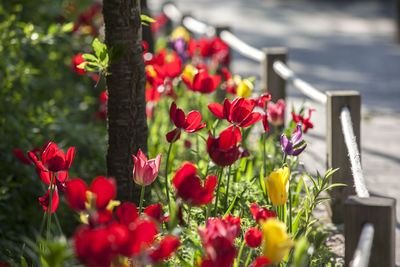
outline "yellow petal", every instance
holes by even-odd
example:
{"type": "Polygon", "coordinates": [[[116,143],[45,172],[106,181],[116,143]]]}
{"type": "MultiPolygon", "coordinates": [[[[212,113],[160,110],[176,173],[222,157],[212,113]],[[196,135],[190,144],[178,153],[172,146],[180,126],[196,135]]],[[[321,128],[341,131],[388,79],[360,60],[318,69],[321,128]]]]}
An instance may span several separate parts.
{"type": "Polygon", "coordinates": [[[286,231],[286,225],[282,222],[275,218],[270,218],[262,225],[263,235],[263,255],[269,259],[270,259],[273,264],[277,264],[286,256],[290,249],[295,244],[290,239],[286,231]]]}

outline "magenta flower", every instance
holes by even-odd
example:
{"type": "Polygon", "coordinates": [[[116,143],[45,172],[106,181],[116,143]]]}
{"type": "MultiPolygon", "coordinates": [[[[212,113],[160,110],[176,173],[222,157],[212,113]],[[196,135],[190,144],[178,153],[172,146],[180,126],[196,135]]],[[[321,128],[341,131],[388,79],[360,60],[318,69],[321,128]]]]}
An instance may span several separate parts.
{"type": "Polygon", "coordinates": [[[135,182],[136,183],[140,185],[149,185],[154,182],[159,172],[160,164],[162,155],[160,154],[154,159],[148,160],[144,153],[139,149],[137,156],[133,155],[132,155],[134,162],[133,178],[135,182]]]}

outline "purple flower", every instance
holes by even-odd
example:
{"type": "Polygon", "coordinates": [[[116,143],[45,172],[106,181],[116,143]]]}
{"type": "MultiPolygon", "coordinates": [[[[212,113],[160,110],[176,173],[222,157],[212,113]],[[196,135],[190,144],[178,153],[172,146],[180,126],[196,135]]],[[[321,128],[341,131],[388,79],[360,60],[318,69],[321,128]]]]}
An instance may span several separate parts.
{"type": "Polygon", "coordinates": [[[306,147],[307,146],[306,142],[302,139],[302,128],[301,124],[297,124],[295,134],[291,137],[290,141],[285,134],[282,134],[281,139],[281,144],[282,150],[285,154],[286,155],[291,155],[296,156],[300,154],[306,147]]]}

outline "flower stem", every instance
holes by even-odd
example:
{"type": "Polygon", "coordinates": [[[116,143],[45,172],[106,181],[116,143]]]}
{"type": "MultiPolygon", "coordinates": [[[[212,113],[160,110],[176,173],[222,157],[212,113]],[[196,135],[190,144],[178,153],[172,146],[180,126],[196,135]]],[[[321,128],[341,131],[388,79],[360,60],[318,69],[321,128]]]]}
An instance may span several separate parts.
{"type": "Polygon", "coordinates": [[[289,198],[289,233],[292,234],[292,200],[291,195],[290,180],[290,176],[289,178],[289,184],[288,188],[289,192],[288,196],[289,198]]]}
{"type": "MultiPolygon", "coordinates": [[[[263,174],[265,178],[266,176],[267,169],[266,162],[266,146],[267,132],[266,132],[262,135],[263,141],[262,139],[263,143],[263,174]]],[[[270,203],[268,195],[268,191],[265,198],[266,200],[268,206],[270,203]]]]}
{"type": "Polygon", "coordinates": [[[229,194],[228,196],[229,190],[230,180],[231,168],[231,164],[228,169],[228,175],[226,189],[226,193],[224,203],[224,208],[225,212],[227,210],[228,198],[229,194]]]}
{"type": "Polygon", "coordinates": [[[48,241],[50,238],[50,234],[51,216],[52,206],[53,188],[53,184],[55,176],[54,172],[52,172],[51,175],[50,191],[49,196],[49,204],[47,208],[48,215],[47,216],[47,224],[46,237],[48,241]]]}
{"type": "Polygon", "coordinates": [[[169,186],[168,177],[168,173],[169,159],[173,143],[174,143],[179,133],[179,129],[170,143],[169,148],[167,154],[166,162],[165,173],[165,187],[167,198],[167,200],[169,211],[171,211],[170,206],[169,186]]]}
{"type": "Polygon", "coordinates": [[[254,250],[253,248],[252,248],[249,253],[244,266],[248,266],[250,262],[252,254],[254,250]]]}
{"type": "Polygon", "coordinates": [[[141,190],[140,198],[139,207],[139,214],[143,213],[142,212],[143,202],[145,190],[145,185],[142,185],[141,190]]]}
{"type": "Polygon", "coordinates": [[[234,267],[236,267],[240,265],[240,261],[241,257],[244,247],[245,244],[245,240],[243,239],[239,252],[234,264],[234,267]]]}
{"type": "Polygon", "coordinates": [[[214,207],[214,211],[213,216],[215,217],[217,214],[218,202],[220,191],[221,180],[222,180],[223,167],[218,167],[219,174],[217,171],[218,175],[218,182],[216,198],[214,207]]]}

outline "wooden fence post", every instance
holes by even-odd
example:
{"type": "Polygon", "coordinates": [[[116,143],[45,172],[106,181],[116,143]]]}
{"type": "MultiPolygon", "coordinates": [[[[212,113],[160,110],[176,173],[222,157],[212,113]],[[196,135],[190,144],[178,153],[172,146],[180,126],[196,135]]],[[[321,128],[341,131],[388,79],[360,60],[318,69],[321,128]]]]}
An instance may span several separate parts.
{"type": "Polygon", "coordinates": [[[395,39],[396,37],[396,42],[399,43],[400,43],[400,0],[396,0],[396,4],[395,2],[396,8],[396,35],[395,39]]]}
{"type": "Polygon", "coordinates": [[[265,57],[262,63],[262,91],[266,91],[270,92],[272,97],[272,101],[275,102],[280,99],[285,99],[286,95],[285,89],[286,81],[279,76],[273,69],[273,63],[277,60],[279,60],[286,64],[287,56],[287,49],[283,47],[272,47],[270,48],[264,48],[262,49],[264,53],[265,57]]]}
{"type": "Polygon", "coordinates": [[[344,227],[345,237],[345,266],[349,266],[350,261],[351,261],[358,242],[363,225],[368,221],[374,225],[375,232],[371,252],[369,266],[380,266],[395,267],[395,238],[396,204],[396,200],[392,198],[373,197],[365,198],[361,198],[354,196],[350,196],[345,203],[345,223],[344,227]]]}
{"type": "Polygon", "coordinates": [[[348,186],[333,188],[331,192],[331,209],[332,221],[335,223],[343,223],[344,219],[344,201],[351,195],[355,195],[354,183],[351,168],[351,164],[348,157],[348,151],[344,139],[340,118],[341,111],[343,107],[347,106],[350,111],[354,133],[359,151],[360,151],[360,117],[361,99],[360,94],[356,91],[326,91],[327,98],[326,111],[327,116],[326,119],[327,123],[326,136],[327,158],[327,168],[340,168],[332,177],[332,183],[342,183],[348,186]]]}

